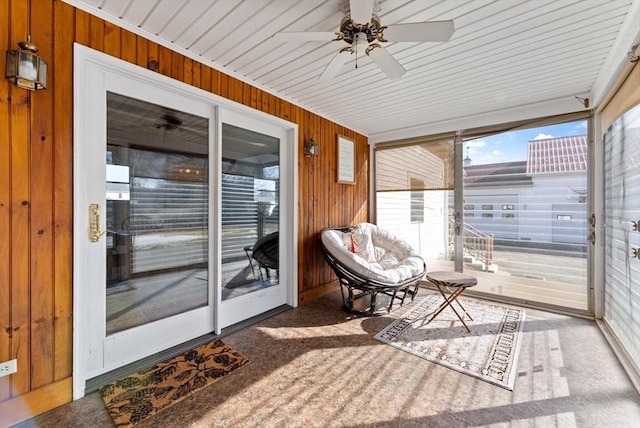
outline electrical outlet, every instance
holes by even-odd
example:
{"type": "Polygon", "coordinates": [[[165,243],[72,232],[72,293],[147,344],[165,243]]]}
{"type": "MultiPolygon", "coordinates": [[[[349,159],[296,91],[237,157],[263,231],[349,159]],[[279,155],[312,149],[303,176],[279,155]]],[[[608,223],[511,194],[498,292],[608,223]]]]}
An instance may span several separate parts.
{"type": "Polygon", "coordinates": [[[0,377],[1,377],[12,374],[17,372],[17,361],[18,360],[15,359],[0,363],[0,377]]]}

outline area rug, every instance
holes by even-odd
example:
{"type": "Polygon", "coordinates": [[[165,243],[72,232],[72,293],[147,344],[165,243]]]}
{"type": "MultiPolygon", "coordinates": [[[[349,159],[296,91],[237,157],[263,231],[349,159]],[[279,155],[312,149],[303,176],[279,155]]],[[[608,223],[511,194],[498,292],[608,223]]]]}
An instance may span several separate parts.
{"type": "Polygon", "coordinates": [[[220,340],[216,340],[205,345],[192,349],[169,360],[158,364],[148,369],[102,387],[100,392],[111,417],[117,427],[124,427],[131,426],[182,400],[189,395],[215,382],[237,369],[249,363],[245,357],[224,343],[220,340]]]}
{"type": "MultiPolygon", "coordinates": [[[[464,318],[471,332],[467,331],[449,306],[431,322],[427,322],[443,300],[441,295],[431,295],[416,303],[412,309],[374,336],[376,339],[407,352],[509,390],[513,389],[525,315],[523,310],[505,307],[475,299],[459,298],[461,303],[472,317],[473,321],[464,318]]],[[[462,315],[460,308],[454,301],[455,309],[462,315]]]]}

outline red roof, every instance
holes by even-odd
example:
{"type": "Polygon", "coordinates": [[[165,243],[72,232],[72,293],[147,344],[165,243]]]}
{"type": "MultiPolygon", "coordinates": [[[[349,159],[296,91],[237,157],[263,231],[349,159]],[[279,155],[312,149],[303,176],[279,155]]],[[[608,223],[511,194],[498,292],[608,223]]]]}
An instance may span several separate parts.
{"type": "Polygon", "coordinates": [[[573,136],[533,140],[528,142],[527,169],[527,174],[551,173],[560,172],[575,172],[587,170],[587,140],[586,135],[577,135],[573,136]]]}

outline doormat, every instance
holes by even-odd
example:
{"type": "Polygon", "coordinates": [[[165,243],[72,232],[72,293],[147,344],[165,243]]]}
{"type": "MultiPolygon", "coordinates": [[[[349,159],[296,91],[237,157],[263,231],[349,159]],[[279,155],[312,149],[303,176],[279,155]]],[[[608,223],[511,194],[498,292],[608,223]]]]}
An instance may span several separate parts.
{"type": "Polygon", "coordinates": [[[152,367],[102,387],[100,392],[111,417],[117,427],[123,427],[132,426],[141,421],[180,401],[189,395],[215,382],[237,369],[249,363],[248,359],[220,340],[217,340],[193,349],[152,367]]]}
{"type": "MultiPolygon", "coordinates": [[[[431,295],[417,303],[415,307],[374,336],[378,340],[419,357],[458,371],[509,390],[513,389],[525,315],[523,310],[505,307],[474,299],[458,298],[473,320],[464,319],[472,332],[467,331],[449,306],[427,325],[426,323],[443,300],[440,295],[431,295]]],[[[456,310],[463,314],[458,305],[454,302],[456,310]]]]}

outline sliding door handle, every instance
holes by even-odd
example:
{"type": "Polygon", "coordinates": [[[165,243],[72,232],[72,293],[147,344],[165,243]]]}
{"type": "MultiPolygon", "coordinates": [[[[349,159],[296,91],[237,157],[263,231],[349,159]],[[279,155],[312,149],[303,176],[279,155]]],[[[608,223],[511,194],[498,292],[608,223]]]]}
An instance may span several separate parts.
{"type": "Polygon", "coordinates": [[[100,230],[100,213],[101,209],[100,204],[95,204],[89,204],[89,241],[93,243],[98,242],[102,236],[106,233],[100,230]]]}

